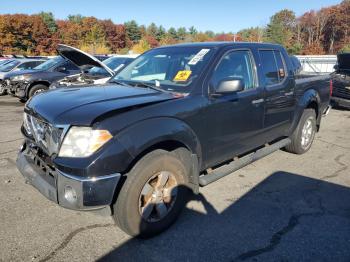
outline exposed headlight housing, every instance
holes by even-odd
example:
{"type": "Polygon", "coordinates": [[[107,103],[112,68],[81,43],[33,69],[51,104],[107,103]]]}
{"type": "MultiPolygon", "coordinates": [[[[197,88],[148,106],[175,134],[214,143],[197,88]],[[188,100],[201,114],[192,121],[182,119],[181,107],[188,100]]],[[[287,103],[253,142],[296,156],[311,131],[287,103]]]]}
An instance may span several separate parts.
{"type": "Polygon", "coordinates": [[[80,127],[72,126],[69,130],[64,139],[59,152],[59,157],[69,157],[73,158],[86,157],[90,156],[100,148],[112,138],[112,135],[106,130],[95,130],[90,127],[80,127]]]}
{"type": "Polygon", "coordinates": [[[28,74],[24,74],[22,75],[18,75],[11,78],[12,81],[23,81],[28,79],[32,76],[28,74]]]}

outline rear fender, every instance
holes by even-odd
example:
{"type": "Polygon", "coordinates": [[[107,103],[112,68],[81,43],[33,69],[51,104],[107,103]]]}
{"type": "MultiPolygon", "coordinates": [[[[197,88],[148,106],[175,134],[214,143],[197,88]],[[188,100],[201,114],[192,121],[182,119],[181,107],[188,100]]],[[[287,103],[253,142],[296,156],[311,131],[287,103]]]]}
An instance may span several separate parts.
{"type": "Polygon", "coordinates": [[[314,108],[316,112],[317,120],[317,126],[321,125],[320,124],[321,119],[322,115],[320,112],[320,108],[321,100],[319,95],[316,90],[312,89],[308,89],[298,101],[292,126],[291,131],[291,133],[296,129],[303,113],[306,108],[314,108]]]}

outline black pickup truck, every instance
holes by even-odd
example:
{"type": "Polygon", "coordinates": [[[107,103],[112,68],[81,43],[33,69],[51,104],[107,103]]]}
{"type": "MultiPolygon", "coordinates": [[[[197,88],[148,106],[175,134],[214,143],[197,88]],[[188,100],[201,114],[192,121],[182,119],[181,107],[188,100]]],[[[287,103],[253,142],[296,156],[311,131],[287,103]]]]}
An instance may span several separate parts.
{"type": "Polygon", "coordinates": [[[337,64],[335,67],[335,71],[332,75],[333,87],[333,91],[331,99],[332,103],[339,106],[350,109],[350,53],[341,53],[343,54],[338,54],[337,59],[337,64]]]}
{"type": "Polygon", "coordinates": [[[284,48],[278,44],[226,43],[193,43],[158,48],[148,51],[133,61],[106,84],[81,88],[67,88],[49,91],[32,97],[26,104],[22,131],[25,141],[18,155],[17,165],[24,178],[49,199],[63,207],[76,210],[110,209],[117,225],[130,235],[148,238],[163,231],[174,222],[185,204],[190,192],[198,193],[200,186],[205,186],[260,158],[281,148],[296,154],[302,154],[310,149],[316,132],[319,130],[322,116],[328,108],[330,97],[330,76],[308,77],[294,74],[290,59],[284,48]]]}

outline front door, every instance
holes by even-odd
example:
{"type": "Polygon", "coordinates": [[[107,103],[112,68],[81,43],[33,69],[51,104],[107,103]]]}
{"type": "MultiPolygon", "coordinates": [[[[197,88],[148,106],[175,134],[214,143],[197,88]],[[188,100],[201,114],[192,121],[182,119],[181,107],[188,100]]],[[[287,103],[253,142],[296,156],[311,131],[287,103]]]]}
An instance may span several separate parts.
{"type": "Polygon", "coordinates": [[[204,150],[206,158],[205,161],[209,166],[218,164],[224,160],[228,160],[236,156],[254,148],[259,145],[259,140],[257,134],[263,129],[264,109],[263,89],[258,87],[256,68],[253,55],[250,50],[235,50],[234,49],[225,53],[213,71],[209,84],[210,86],[209,105],[205,107],[204,118],[206,129],[206,135],[207,139],[204,150]],[[243,79],[244,85],[243,91],[220,95],[215,95],[215,89],[223,79],[232,78],[230,77],[243,79]]]}

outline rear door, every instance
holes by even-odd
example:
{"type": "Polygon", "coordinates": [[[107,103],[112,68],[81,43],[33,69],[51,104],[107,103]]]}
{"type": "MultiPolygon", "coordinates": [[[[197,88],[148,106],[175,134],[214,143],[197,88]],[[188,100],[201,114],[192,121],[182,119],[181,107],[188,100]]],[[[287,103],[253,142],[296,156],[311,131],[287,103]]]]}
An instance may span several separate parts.
{"type": "Polygon", "coordinates": [[[206,132],[206,140],[204,151],[206,154],[206,162],[210,166],[234,157],[255,147],[260,144],[258,133],[262,131],[263,127],[264,111],[263,90],[258,84],[255,60],[252,52],[248,49],[233,49],[226,52],[222,57],[211,74],[209,85],[210,93],[208,106],[204,108],[205,112],[203,112],[206,132]],[[244,81],[245,87],[243,91],[222,95],[215,95],[215,88],[221,80],[231,77],[240,78],[244,81]]]}
{"type": "Polygon", "coordinates": [[[266,137],[265,142],[271,141],[285,135],[288,131],[292,123],[295,106],[295,92],[294,94],[295,82],[293,76],[289,74],[283,55],[279,50],[267,50],[259,50],[259,54],[261,62],[261,72],[263,81],[265,86],[265,109],[264,128],[266,137]]]}

